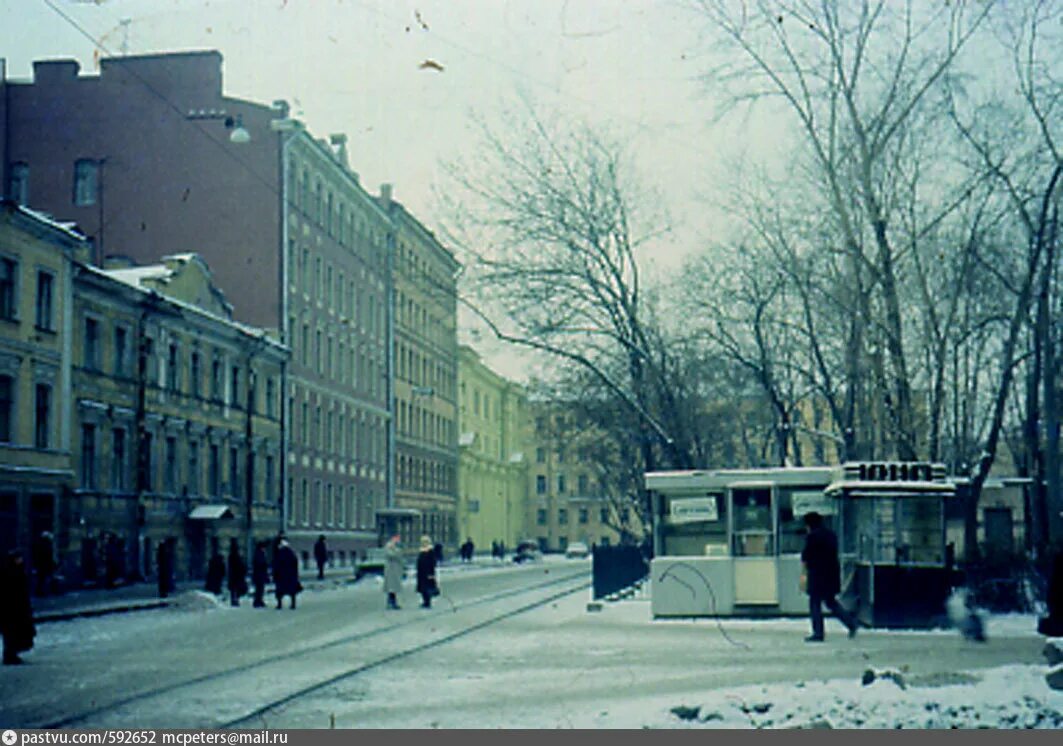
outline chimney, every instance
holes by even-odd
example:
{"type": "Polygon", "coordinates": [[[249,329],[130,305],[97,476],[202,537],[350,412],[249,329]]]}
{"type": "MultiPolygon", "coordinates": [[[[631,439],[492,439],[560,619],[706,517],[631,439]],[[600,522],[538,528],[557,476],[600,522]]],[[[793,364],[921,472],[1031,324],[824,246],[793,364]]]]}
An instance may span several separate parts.
{"type": "Polygon", "coordinates": [[[390,207],[392,199],[392,184],[381,184],[380,189],[380,199],[386,209],[390,207]]]}
{"type": "Polygon", "coordinates": [[[81,66],[76,60],[64,59],[56,60],[41,60],[33,62],[33,74],[34,82],[46,84],[69,80],[76,80],[81,66]]]}
{"type": "Polygon", "coordinates": [[[337,160],[345,169],[349,169],[348,154],[346,143],[347,143],[347,135],[340,133],[330,134],[329,139],[334,155],[337,160]]]}
{"type": "Polygon", "coordinates": [[[278,113],[278,118],[283,119],[287,118],[290,110],[289,105],[286,100],[281,99],[272,101],[272,109],[278,113]]]}

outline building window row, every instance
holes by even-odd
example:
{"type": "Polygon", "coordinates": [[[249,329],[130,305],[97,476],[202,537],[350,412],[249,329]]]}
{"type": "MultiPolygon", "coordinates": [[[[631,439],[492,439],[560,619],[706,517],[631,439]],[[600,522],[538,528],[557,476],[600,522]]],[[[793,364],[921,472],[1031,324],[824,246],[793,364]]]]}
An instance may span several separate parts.
{"type": "Polygon", "coordinates": [[[414,491],[450,494],[456,491],[456,474],[453,466],[433,460],[400,455],[397,461],[397,483],[400,488],[414,491]]]}
{"type": "MultiPolygon", "coordinates": [[[[241,446],[231,445],[224,449],[218,443],[202,441],[198,438],[167,435],[162,442],[161,491],[166,494],[177,495],[244,498],[246,486],[242,480],[244,476],[246,449],[241,446]],[[206,458],[206,481],[202,479],[204,450],[206,458]],[[200,492],[205,484],[205,493],[200,492]]],[[[105,486],[115,493],[138,489],[155,491],[158,465],[154,451],[154,439],[151,433],[145,433],[142,445],[144,456],[143,474],[139,474],[136,438],[132,427],[111,426],[110,431],[110,447],[107,454],[110,463],[108,484],[102,486],[99,481],[101,427],[94,423],[85,423],[81,425],[79,483],[82,489],[95,490],[105,486]]],[[[275,498],[275,460],[273,455],[255,455],[252,460],[252,475],[256,475],[253,465],[260,460],[265,463],[261,479],[254,479],[252,488],[261,491],[257,497],[270,504],[275,498]]]]}
{"type": "Polygon", "coordinates": [[[378,498],[371,492],[360,492],[356,486],[327,481],[302,478],[298,493],[292,495],[291,524],[309,527],[349,529],[366,529],[372,527],[378,498]]]}

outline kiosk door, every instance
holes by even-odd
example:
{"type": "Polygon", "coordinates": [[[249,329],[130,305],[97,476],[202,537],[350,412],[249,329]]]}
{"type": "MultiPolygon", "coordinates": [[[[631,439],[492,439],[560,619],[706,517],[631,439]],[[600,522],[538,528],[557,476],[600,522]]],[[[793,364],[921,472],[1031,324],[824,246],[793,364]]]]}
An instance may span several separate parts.
{"type": "Polygon", "coordinates": [[[732,555],[734,559],[734,604],[778,605],[778,593],[774,494],[770,485],[743,485],[730,488],[732,527],[732,555]]]}

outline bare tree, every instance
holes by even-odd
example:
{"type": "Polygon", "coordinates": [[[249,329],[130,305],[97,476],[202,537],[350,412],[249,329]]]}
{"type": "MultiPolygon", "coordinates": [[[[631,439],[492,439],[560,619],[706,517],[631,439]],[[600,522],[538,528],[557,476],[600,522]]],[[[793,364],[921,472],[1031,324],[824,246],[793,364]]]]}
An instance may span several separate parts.
{"type": "MultiPolygon", "coordinates": [[[[919,6],[915,3],[810,1],[731,3],[721,0],[699,0],[696,5],[735,54],[712,72],[711,80],[729,92],[731,104],[778,98],[796,118],[807,150],[810,176],[821,188],[845,256],[852,284],[868,290],[854,319],[846,378],[854,382],[862,377],[860,350],[864,336],[872,333],[881,339],[881,356],[875,343],[868,362],[873,379],[886,386],[882,399],[892,426],[893,451],[902,459],[915,459],[918,445],[910,352],[905,342],[904,306],[898,274],[902,250],[896,239],[897,207],[895,197],[908,133],[917,126],[962,50],[986,17],[989,3],[970,11],[961,3],[919,6]]],[[[928,215],[930,224],[940,218],[928,215]]]]}
{"type": "Polygon", "coordinates": [[[508,122],[500,129],[481,126],[482,142],[475,162],[452,165],[454,188],[447,195],[447,234],[462,253],[467,272],[463,279],[466,302],[499,339],[547,353],[558,360],[578,366],[595,376],[625,407],[631,417],[644,468],[692,466],[690,443],[680,441],[678,408],[670,378],[674,367],[655,321],[650,295],[645,288],[639,259],[668,231],[666,222],[655,209],[660,203],[642,187],[628,164],[625,148],[585,126],[547,121],[529,108],[524,115],[508,122]]]}

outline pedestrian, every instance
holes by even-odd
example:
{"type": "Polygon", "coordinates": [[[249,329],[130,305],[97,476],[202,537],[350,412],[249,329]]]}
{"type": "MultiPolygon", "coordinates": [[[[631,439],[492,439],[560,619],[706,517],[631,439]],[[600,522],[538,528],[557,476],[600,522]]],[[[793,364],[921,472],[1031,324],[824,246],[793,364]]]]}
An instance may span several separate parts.
{"type": "Polygon", "coordinates": [[[505,555],[506,549],[504,541],[500,539],[499,544],[499,558],[501,561],[505,561],[505,555]]]}
{"type": "Polygon", "coordinates": [[[254,586],[254,591],[253,608],[265,608],[264,596],[265,587],[269,580],[269,564],[266,551],[267,541],[258,541],[256,547],[252,561],[252,582],[254,586]]]}
{"type": "Polygon", "coordinates": [[[205,581],[205,590],[214,595],[221,595],[226,573],[226,565],[223,557],[215,546],[212,551],[212,555],[208,563],[207,573],[205,581]]]}
{"type": "Polygon", "coordinates": [[[425,535],[420,538],[420,552],[418,556],[416,568],[417,576],[416,589],[422,598],[421,608],[431,608],[431,598],[440,593],[436,579],[436,552],[429,536],[425,535]]]}
{"type": "Polygon", "coordinates": [[[235,607],[239,607],[239,600],[247,591],[247,566],[239,551],[239,541],[235,538],[231,538],[228,559],[227,585],[230,593],[230,604],[235,607]]]}
{"type": "Polygon", "coordinates": [[[42,531],[35,540],[32,550],[33,569],[36,581],[36,593],[41,596],[51,594],[54,590],[54,583],[53,579],[57,564],[55,558],[53,534],[49,531],[42,531]]]}
{"type": "Polygon", "coordinates": [[[387,608],[396,610],[400,608],[397,602],[397,595],[401,590],[404,571],[404,560],[401,549],[401,541],[399,535],[393,535],[385,546],[384,591],[387,595],[387,608]]]}
{"type": "Polygon", "coordinates": [[[298,560],[294,551],[286,539],[280,539],[273,560],[273,576],[278,610],[282,608],[282,601],[285,596],[290,596],[290,609],[296,609],[296,596],[303,589],[299,580],[298,560]]]}
{"type": "Polygon", "coordinates": [[[499,545],[497,540],[492,540],[491,551],[491,555],[493,559],[499,559],[499,545]]]}
{"type": "Polygon", "coordinates": [[[174,590],[174,566],[173,562],[174,556],[173,540],[170,536],[159,542],[156,551],[156,560],[158,579],[158,589],[160,598],[166,598],[170,592],[174,590]]]}
{"type": "Polygon", "coordinates": [[[3,639],[3,665],[16,665],[24,662],[18,654],[32,648],[36,631],[34,623],[30,594],[30,583],[24,567],[23,557],[19,551],[11,549],[2,560],[3,564],[0,570],[0,629],[3,639]]]}
{"type": "Polygon", "coordinates": [[[808,530],[802,555],[809,599],[812,634],[805,638],[806,642],[820,642],[825,639],[821,604],[825,606],[848,628],[850,637],[856,636],[858,621],[844,609],[836,598],[840,590],[840,568],[837,537],[833,531],[824,524],[823,518],[818,512],[812,511],[804,515],[804,522],[808,530]]]}
{"type": "Polygon", "coordinates": [[[314,544],[314,555],[318,570],[318,580],[324,579],[324,568],[326,564],[328,556],[326,541],[326,537],[322,533],[314,544]]]}

